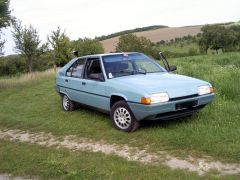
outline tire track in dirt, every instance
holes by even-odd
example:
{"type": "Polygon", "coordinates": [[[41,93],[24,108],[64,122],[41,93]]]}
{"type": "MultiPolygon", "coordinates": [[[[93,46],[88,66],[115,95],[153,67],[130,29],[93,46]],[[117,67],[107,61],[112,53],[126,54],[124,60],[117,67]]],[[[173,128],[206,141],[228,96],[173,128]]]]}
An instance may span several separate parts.
{"type": "Polygon", "coordinates": [[[149,153],[144,150],[141,150],[135,147],[130,147],[126,145],[123,146],[115,144],[109,144],[103,141],[94,141],[90,139],[75,137],[77,136],[65,136],[59,137],[55,136],[50,133],[46,133],[42,132],[38,133],[32,133],[28,131],[14,130],[6,129],[4,130],[0,130],[0,139],[12,141],[16,141],[34,144],[37,144],[43,146],[59,148],[64,148],[68,149],[72,151],[81,151],[100,152],[109,155],[109,154],[116,155],[125,159],[129,161],[136,161],[147,164],[151,164],[155,165],[160,164],[170,167],[172,169],[183,169],[198,173],[200,175],[204,174],[211,171],[217,171],[219,175],[229,175],[240,174],[240,164],[234,163],[223,163],[219,161],[211,161],[212,158],[195,158],[190,156],[185,159],[181,159],[173,156],[164,151],[160,151],[156,153],[149,153]]]}

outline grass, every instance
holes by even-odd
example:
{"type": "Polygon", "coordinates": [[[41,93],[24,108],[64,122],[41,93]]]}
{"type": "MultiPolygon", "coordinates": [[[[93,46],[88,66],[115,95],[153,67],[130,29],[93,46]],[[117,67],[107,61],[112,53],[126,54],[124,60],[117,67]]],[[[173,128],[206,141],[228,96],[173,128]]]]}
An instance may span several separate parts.
{"type": "MultiPolygon", "coordinates": [[[[201,54],[199,49],[199,45],[197,43],[193,42],[183,41],[185,42],[181,42],[168,45],[167,44],[163,45],[158,45],[157,47],[159,51],[165,52],[169,53],[170,56],[177,57],[185,57],[190,56],[199,55],[201,54]]],[[[211,55],[216,54],[216,51],[214,50],[209,49],[208,51],[208,55],[211,55]]],[[[222,54],[222,51],[219,50],[218,53],[221,54],[222,54]]]]}
{"type": "Polygon", "coordinates": [[[199,49],[197,43],[190,43],[184,42],[183,44],[182,42],[182,47],[180,43],[175,43],[171,45],[161,45],[158,47],[162,50],[161,51],[165,52],[163,51],[168,51],[176,53],[183,53],[187,54],[191,48],[194,48],[199,54],[199,49]]]}
{"type": "MultiPolygon", "coordinates": [[[[181,170],[171,170],[168,168],[161,166],[146,165],[135,162],[129,162],[118,157],[110,155],[105,155],[100,153],[78,152],[72,152],[62,149],[52,149],[39,146],[36,145],[22,144],[4,141],[0,141],[0,174],[8,173],[14,176],[28,176],[37,177],[43,179],[180,179],[196,179],[199,177],[194,173],[192,173],[181,170]]],[[[230,178],[236,178],[236,176],[231,176],[230,178]]],[[[203,175],[202,179],[205,179],[203,175]]]]}
{"type": "Polygon", "coordinates": [[[125,133],[115,130],[112,126],[109,116],[85,108],[69,113],[63,112],[60,105],[60,98],[54,90],[54,76],[52,75],[36,79],[34,82],[27,83],[23,86],[16,86],[13,88],[2,88],[0,91],[0,97],[1,101],[0,106],[1,111],[0,116],[0,128],[17,128],[25,130],[51,132],[56,135],[67,135],[72,134],[82,137],[86,137],[98,140],[103,140],[112,143],[126,144],[143,148],[148,145],[150,151],[166,150],[179,156],[186,156],[190,154],[197,156],[211,155],[214,158],[231,162],[240,162],[240,117],[239,113],[240,109],[240,53],[227,53],[229,54],[201,56],[173,59],[170,60],[171,64],[176,64],[178,67],[178,73],[188,75],[206,80],[212,83],[216,88],[216,97],[213,103],[201,111],[198,115],[188,118],[180,120],[163,122],[159,121],[151,122],[143,122],[141,129],[134,133],[125,133]]]}
{"type": "Polygon", "coordinates": [[[22,75],[18,77],[5,77],[1,78],[0,76],[0,88],[9,88],[19,86],[21,86],[28,83],[32,81],[36,81],[38,79],[42,79],[40,78],[46,77],[55,73],[53,69],[50,69],[43,72],[37,72],[29,73],[22,75]]]}

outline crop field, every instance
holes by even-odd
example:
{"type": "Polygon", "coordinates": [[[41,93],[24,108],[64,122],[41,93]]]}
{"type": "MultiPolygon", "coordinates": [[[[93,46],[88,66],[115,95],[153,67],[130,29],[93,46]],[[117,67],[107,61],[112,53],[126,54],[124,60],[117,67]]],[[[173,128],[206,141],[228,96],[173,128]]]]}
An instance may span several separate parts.
{"type": "MultiPolygon", "coordinates": [[[[167,121],[143,121],[139,130],[133,133],[126,133],[115,130],[112,126],[109,116],[83,107],[73,112],[63,112],[60,102],[60,97],[54,90],[55,76],[53,71],[49,71],[38,78],[25,78],[22,83],[15,78],[0,79],[0,129],[3,133],[14,129],[22,132],[41,133],[50,134],[60,141],[67,136],[73,136],[77,138],[89,139],[94,142],[102,142],[108,144],[114,144],[121,148],[126,146],[136,148],[150,154],[157,154],[164,152],[177,158],[186,159],[190,156],[196,158],[207,158],[212,161],[220,161],[224,163],[233,163],[239,165],[240,159],[240,53],[226,53],[217,55],[207,55],[170,59],[171,64],[177,65],[178,69],[176,73],[196,77],[211,82],[215,88],[216,96],[213,103],[209,105],[196,115],[189,118],[167,121]]],[[[8,140],[9,137],[3,138],[0,130],[0,174],[8,173],[14,176],[27,176],[43,178],[93,179],[97,178],[102,179],[178,179],[212,179],[223,178],[214,171],[210,171],[202,175],[198,173],[182,169],[173,169],[163,164],[148,163],[143,163],[136,161],[128,161],[128,158],[122,158],[113,154],[106,154],[103,149],[99,152],[79,151],[73,148],[69,151],[66,143],[64,147],[57,148],[53,145],[49,146],[44,146],[32,140],[27,140],[25,135],[22,139],[15,135],[12,140],[8,140]]],[[[239,179],[240,172],[233,174],[225,174],[224,179],[239,179]]]]}
{"type": "MultiPolygon", "coordinates": [[[[158,42],[162,40],[166,40],[171,41],[169,40],[174,39],[177,37],[181,37],[189,35],[196,35],[201,32],[200,31],[202,26],[190,26],[186,27],[177,27],[161,28],[159,29],[146,31],[134,33],[135,34],[138,36],[142,36],[147,38],[151,40],[153,42],[158,42]]],[[[115,46],[117,45],[119,37],[115,37],[105,40],[101,41],[105,50],[105,52],[114,52],[115,50],[115,46]]]]}

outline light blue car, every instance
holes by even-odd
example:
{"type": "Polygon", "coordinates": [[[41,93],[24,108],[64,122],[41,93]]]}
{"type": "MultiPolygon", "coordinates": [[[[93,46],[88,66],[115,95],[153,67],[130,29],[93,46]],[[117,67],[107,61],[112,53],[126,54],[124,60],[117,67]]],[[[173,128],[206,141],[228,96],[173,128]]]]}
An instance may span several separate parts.
{"type": "Polygon", "coordinates": [[[56,78],[56,89],[62,98],[62,106],[65,111],[71,111],[75,109],[78,104],[85,105],[104,112],[110,113],[111,119],[115,128],[123,131],[130,132],[135,131],[139,126],[141,120],[156,120],[158,119],[165,120],[187,116],[191,116],[213,100],[214,96],[213,88],[211,84],[205,81],[181,75],[170,72],[176,70],[176,66],[170,66],[162,54],[160,54],[164,60],[166,67],[164,68],[143,53],[130,52],[132,53],[116,53],[92,55],[76,58],[72,60],[58,71],[56,78]]]}

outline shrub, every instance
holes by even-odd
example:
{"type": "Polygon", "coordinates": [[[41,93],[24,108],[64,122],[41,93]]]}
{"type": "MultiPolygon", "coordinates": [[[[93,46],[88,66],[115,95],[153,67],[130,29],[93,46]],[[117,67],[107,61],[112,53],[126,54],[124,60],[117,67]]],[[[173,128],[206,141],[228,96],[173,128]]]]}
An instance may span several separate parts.
{"type": "Polygon", "coordinates": [[[191,47],[188,51],[188,55],[190,56],[194,56],[199,54],[197,50],[198,49],[192,48],[191,47]]]}

